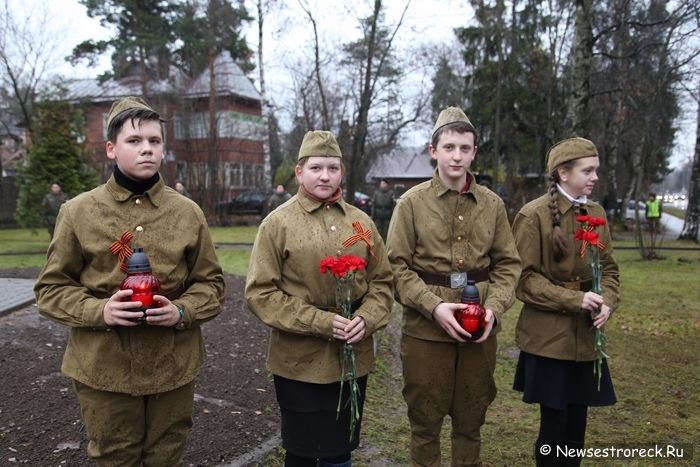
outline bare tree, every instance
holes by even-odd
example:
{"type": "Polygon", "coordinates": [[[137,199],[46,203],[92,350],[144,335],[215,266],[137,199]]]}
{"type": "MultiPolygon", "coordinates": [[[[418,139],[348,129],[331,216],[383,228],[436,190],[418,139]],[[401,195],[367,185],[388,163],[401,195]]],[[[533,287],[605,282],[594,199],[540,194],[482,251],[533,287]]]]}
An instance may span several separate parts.
{"type": "Polygon", "coordinates": [[[26,3],[12,2],[4,0],[0,14],[0,62],[2,85],[7,89],[23,120],[29,133],[33,132],[34,103],[41,87],[45,82],[49,73],[63,60],[62,47],[62,38],[66,36],[60,30],[64,25],[58,25],[52,19],[48,3],[40,2],[29,7],[26,3]]]}
{"type": "Polygon", "coordinates": [[[699,243],[700,221],[700,87],[698,90],[698,97],[696,100],[698,107],[695,149],[691,172],[688,194],[688,201],[684,225],[678,240],[687,240],[699,243]]]}
{"type": "Polygon", "coordinates": [[[590,75],[593,47],[592,20],[593,0],[576,0],[576,8],[574,50],[572,78],[573,86],[571,98],[568,105],[567,120],[570,136],[587,136],[586,122],[588,114],[588,106],[590,82],[590,75]]]}
{"type": "Polygon", "coordinates": [[[299,124],[303,123],[307,129],[325,128],[334,131],[343,152],[346,171],[346,186],[347,200],[352,203],[355,191],[363,189],[366,171],[379,153],[391,149],[396,143],[398,137],[405,128],[418,120],[429,99],[422,91],[411,97],[411,103],[406,102],[408,93],[404,79],[408,74],[408,58],[398,56],[396,41],[397,35],[403,24],[410,1],[406,3],[400,18],[394,26],[387,27],[382,0],[372,0],[369,15],[357,19],[362,33],[360,39],[342,44],[342,50],[328,53],[324,50],[325,42],[321,40],[314,25],[318,19],[307,3],[300,2],[313,27],[313,58],[306,62],[302,61],[294,64],[293,70],[296,92],[294,103],[298,110],[295,116],[295,132],[300,131],[299,124]]]}

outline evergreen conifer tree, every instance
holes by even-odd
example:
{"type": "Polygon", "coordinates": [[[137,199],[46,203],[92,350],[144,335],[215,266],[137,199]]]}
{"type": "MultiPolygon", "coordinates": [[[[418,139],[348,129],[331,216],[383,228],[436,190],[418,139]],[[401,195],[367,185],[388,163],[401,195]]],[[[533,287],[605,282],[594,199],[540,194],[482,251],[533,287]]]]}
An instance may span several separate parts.
{"type": "Polygon", "coordinates": [[[85,145],[85,124],[79,111],[66,101],[52,100],[47,99],[38,103],[34,130],[27,156],[27,164],[19,168],[20,191],[15,216],[19,224],[25,228],[38,228],[41,224],[41,203],[45,194],[49,192],[52,182],[58,181],[63,191],[68,194],[71,198],[96,186],[99,180],[93,161],[85,145]]]}

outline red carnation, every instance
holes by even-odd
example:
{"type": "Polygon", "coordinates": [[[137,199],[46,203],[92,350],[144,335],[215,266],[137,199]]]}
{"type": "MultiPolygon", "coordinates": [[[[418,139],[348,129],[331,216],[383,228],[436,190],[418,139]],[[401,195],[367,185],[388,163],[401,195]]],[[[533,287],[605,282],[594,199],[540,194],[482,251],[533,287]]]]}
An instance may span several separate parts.
{"type": "Polygon", "coordinates": [[[602,226],[606,224],[606,220],[601,218],[596,218],[594,217],[589,219],[588,224],[589,226],[594,227],[602,226]]]}
{"type": "Polygon", "coordinates": [[[587,241],[588,242],[592,245],[597,245],[599,240],[599,235],[597,232],[593,231],[588,231],[583,234],[583,240],[587,241]]]}

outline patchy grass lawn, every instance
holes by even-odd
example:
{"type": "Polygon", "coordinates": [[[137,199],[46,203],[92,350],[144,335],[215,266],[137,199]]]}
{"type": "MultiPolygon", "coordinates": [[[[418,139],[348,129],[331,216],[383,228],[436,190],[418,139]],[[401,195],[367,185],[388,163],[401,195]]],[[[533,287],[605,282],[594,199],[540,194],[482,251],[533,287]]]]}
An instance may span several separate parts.
{"type": "MultiPolygon", "coordinates": [[[[46,259],[45,253],[49,245],[49,236],[47,230],[15,229],[0,229],[0,268],[31,267],[43,267],[46,259]]],[[[241,226],[239,227],[215,227],[210,229],[213,241],[220,244],[233,243],[253,243],[257,230],[257,226],[241,226]]],[[[251,251],[227,249],[222,248],[217,251],[223,270],[233,274],[246,275],[251,251]]]]}
{"type": "MultiPolygon", "coordinates": [[[[615,406],[590,409],[586,446],[644,446],[655,443],[687,443],[700,450],[700,348],[698,341],[700,334],[700,251],[661,251],[665,259],[653,261],[641,261],[636,250],[617,250],[616,254],[621,270],[622,303],[606,329],[610,367],[618,399],[615,406]]],[[[363,429],[362,447],[355,454],[355,466],[360,467],[395,467],[408,465],[409,428],[401,392],[401,371],[398,353],[401,313],[397,304],[389,328],[378,333],[380,351],[376,366],[370,377],[363,429]]],[[[513,334],[521,304],[517,304],[504,315],[503,330],[500,335],[496,378],[499,394],[489,410],[483,430],[482,456],[487,466],[533,466],[532,444],[537,435],[539,420],[539,407],[522,403],[520,394],[511,389],[517,357],[513,334]]],[[[15,230],[0,230],[0,253],[45,251],[48,246],[48,235],[45,231],[15,230]]],[[[212,228],[212,237],[216,243],[252,243],[257,227],[212,228]]],[[[247,250],[218,249],[217,253],[226,272],[245,275],[250,254],[247,250]]],[[[678,461],[654,459],[628,461],[595,459],[584,461],[584,465],[648,467],[680,465],[678,461]]],[[[0,255],[0,268],[44,266],[44,253],[37,255],[0,255]]],[[[449,419],[442,432],[444,465],[449,465],[449,419]]],[[[264,464],[273,467],[282,465],[282,453],[277,449],[264,464]]],[[[700,452],[695,452],[695,460],[681,465],[700,466],[700,452]]],[[[696,246],[687,242],[665,242],[664,246],[696,246]]],[[[615,246],[633,246],[634,242],[615,240],[615,246]]]]}
{"type": "MultiPolygon", "coordinates": [[[[617,251],[616,255],[621,267],[622,303],[606,329],[610,367],[618,399],[616,406],[590,409],[587,434],[587,446],[606,447],[612,446],[641,447],[656,443],[682,443],[700,446],[700,355],[698,341],[700,333],[700,252],[672,252],[662,261],[641,262],[636,251],[617,251]]],[[[539,407],[521,402],[521,394],[511,389],[517,357],[513,331],[522,304],[518,303],[504,315],[504,328],[500,335],[496,378],[499,394],[489,410],[482,432],[482,457],[487,466],[535,466],[531,448],[539,427],[539,407]]],[[[363,447],[355,456],[357,466],[407,466],[409,432],[404,403],[400,393],[401,383],[400,363],[395,356],[397,341],[388,337],[393,333],[391,329],[380,333],[383,348],[376,368],[370,379],[363,429],[363,447]]],[[[589,459],[583,465],[671,466],[680,462],[643,459],[630,461],[589,459]]],[[[443,465],[449,465],[449,431],[446,426],[443,430],[443,465]]],[[[391,327],[400,327],[400,313],[396,310],[391,327]]],[[[700,465],[692,461],[684,465],[700,465]]]]}

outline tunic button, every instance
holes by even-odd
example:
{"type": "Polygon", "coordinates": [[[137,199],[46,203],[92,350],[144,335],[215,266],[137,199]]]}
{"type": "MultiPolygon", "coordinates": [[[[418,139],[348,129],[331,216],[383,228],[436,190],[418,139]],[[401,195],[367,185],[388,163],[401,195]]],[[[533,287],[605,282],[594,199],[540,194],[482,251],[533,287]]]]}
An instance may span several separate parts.
{"type": "Polygon", "coordinates": [[[339,249],[337,252],[337,256],[341,256],[342,254],[342,253],[339,249]]]}
{"type": "Polygon", "coordinates": [[[460,236],[458,236],[456,240],[459,242],[463,241],[462,240],[462,237],[460,236]]]}
{"type": "Polygon", "coordinates": [[[459,260],[458,263],[460,266],[464,264],[464,260],[459,260]]]}
{"type": "Polygon", "coordinates": [[[327,211],[328,210],[330,210],[330,206],[328,203],[326,206],[327,211]]]}
{"type": "Polygon", "coordinates": [[[580,280],[580,276],[576,276],[575,280],[578,281],[580,280]]]}
{"type": "Polygon", "coordinates": [[[331,226],[331,231],[336,231],[336,227],[335,226],[331,226]]]}
{"type": "Polygon", "coordinates": [[[142,226],[137,226],[136,229],[137,232],[143,232],[143,230],[144,230],[142,226]]]}
{"type": "Polygon", "coordinates": [[[459,215],[458,218],[461,222],[463,219],[464,219],[462,215],[459,215]]]}
{"type": "Polygon", "coordinates": [[[136,205],[141,205],[141,201],[140,199],[136,199],[135,202],[136,205]]]}

